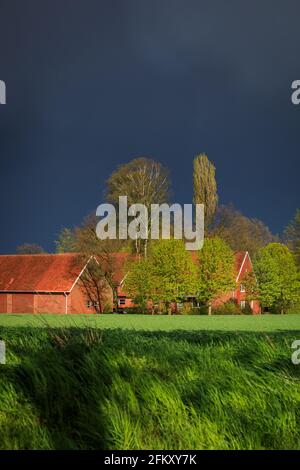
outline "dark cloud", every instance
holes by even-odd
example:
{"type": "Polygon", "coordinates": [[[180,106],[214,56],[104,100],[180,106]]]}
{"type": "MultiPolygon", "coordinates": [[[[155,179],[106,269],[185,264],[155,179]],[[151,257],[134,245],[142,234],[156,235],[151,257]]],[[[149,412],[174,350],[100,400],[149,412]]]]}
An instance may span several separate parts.
{"type": "Polygon", "coordinates": [[[1,252],[13,251],[16,245],[25,242],[37,242],[52,250],[52,243],[61,227],[76,224],[101,201],[104,181],[116,165],[138,155],[148,155],[161,161],[171,169],[176,201],[184,203],[191,201],[192,159],[195,153],[205,151],[216,164],[220,194],[223,202],[233,202],[247,214],[262,218],[275,231],[281,231],[299,204],[299,141],[300,107],[291,105],[291,82],[300,77],[299,54],[300,31],[298,24],[300,5],[297,1],[263,1],[135,0],[84,0],[29,0],[22,2],[15,0],[0,0],[0,78],[7,83],[7,106],[0,106],[0,195],[2,203],[1,252]]]}

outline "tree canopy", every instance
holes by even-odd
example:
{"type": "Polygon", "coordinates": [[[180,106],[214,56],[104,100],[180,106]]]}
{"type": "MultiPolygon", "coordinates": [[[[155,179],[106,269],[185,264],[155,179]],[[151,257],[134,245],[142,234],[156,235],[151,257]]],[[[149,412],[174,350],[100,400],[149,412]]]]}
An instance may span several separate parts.
{"type": "Polygon", "coordinates": [[[125,280],[125,286],[129,293],[136,299],[150,300],[156,303],[162,303],[167,311],[170,313],[170,304],[173,302],[179,302],[189,296],[193,295],[197,286],[196,277],[196,267],[192,260],[190,253],[186,250],[182,240],[159,240],[153,243],[148,257],[140,260],[140,262],[133,263],[131,268],[125,280]]]}
{"type": "Polygon", "coordinates": [[[263,306],[277,310],[283,313],[292,305],[299,301],[300,289],[299,279],[294,258],[288,247],[280,243],[271,243],[259,251],[255,259],[254,265],[259,287],[259,298],[263,306]]]}
{"type": "Polygon", "coordinates": [[[209,314],[211,314],[212,301],[218,296],[231,290],[235,286],[234,277],[234,254],[225,241],[216,237],[214,238],[207,238],[204,242],[203,248],[198,252],[199,262],[198,280],[197,293],[198,299],[206,304],[209,309],[209,314]]]}
{"type": "Polygon", "coordinates": [[[226,241],[233,251],[248,251],[252,257],[253,257],[258,250],[269,243],[277,241],[277,237],[273,235],[267,226],[260,220],[253,218],[248,218],[239,211],[235,209],[233,205],[223,205],[218,207],[214,220],[211,226],[210,235],[219,237],[226,241]]]}
{"type": "Polygon", "coordinates": [[[63,228],[60,233],[59,232],[58,238],[55,242],[56,248],[56,252],[58,253],[62,253],[75,252],[76,250],[76,236],[73,229],[67,228],[63,228]]]}
{"type": "Polygon", "coordinates": [[[125,164],[119,166],[110,176],[107,181],[106,196],[107,201],[114,204],[118,204],[118,200],[119,196],[127,196],[128,205],[139,203],[144,204],[147,208],[153,203],[160,204],[168,201],[170,194],[170,183],[168,170],[160,163],[148,158],[141,157],[132,160],[125,164]]]}
{"type": "MultiPolygon", "coordinates": [[[[151,204],[161,204],[169,201],[170,193],[170,182],[168,170],[160,163],[149,158],[141,157],[132,160],[125,164],[119,166],[110,176],[107,181],[107,185],[105,194],[107,202],[114,204],[117,209],[120,196],[127,196],[127,205],[142,204],[148,209],[148,218],[147,229],[150,234],[150,208],[151,204]]],[[[147,251],[147,240],[139,240],[135,241],[135,250],[139,253],[143,250],[146,255],[147,251]]]]}

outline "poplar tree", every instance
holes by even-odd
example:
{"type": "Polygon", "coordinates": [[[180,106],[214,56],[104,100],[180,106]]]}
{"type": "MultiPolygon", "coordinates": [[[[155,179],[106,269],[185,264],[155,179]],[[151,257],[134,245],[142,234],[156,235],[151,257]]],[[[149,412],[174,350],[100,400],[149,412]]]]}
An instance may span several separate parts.
{"type": "Polygon", "coordinates": [[[194,204],[204,204],[204,210],[206,225],[208,225],[211,223],[217,207],[218,201],[217,189],[217,185],[215,177],[215,167],[212,162],[210,162],[206,154],[200,154],[194,158],[193,167],[193,177],[194,199],[193,197],[194,204]]]}

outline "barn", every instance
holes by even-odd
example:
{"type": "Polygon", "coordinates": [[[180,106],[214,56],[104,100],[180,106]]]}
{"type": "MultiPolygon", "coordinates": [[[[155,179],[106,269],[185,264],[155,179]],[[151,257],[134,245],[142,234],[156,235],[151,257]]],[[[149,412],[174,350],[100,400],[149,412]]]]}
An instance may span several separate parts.
{"type": "MultiPolygon", "coordinates": [[[[100,308],[90,296],[82,281],[83,276],[90,263],[95,262],[93,257],[87,259],[77,254],[61,254],[5,255],[0,255],[0,313],[52,313],[63,314],[96,313],[100,308]]],[[[112,303],[112,295],[108,285],[107,288],[107,302],[112,303]]]]}

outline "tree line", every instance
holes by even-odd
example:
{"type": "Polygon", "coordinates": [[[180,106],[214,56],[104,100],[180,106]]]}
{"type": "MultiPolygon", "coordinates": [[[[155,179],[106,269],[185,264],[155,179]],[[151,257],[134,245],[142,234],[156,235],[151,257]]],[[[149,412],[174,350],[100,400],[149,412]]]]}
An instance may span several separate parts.
{"type": "MultiPolygon", "coordinates": [[[[99,299],[103,289],[97,285],[97,279],[107,279],[113,289],[113,262],[110,255],[114,252],[128,252],[138,255],[140,262],[129,265],[126,286],[129,293],[142,308],[151,297],[153,303],[163,305],[165,310],[170,311],[171,302],[179,302],[190,296],[196,297],[199,301],[206,305],[210,314],[213,299],[217,296],[233,287],[234,277],[234,251],[248,251],[253,259],[255,275],[245,280],[248,298],[260,300],[263,307],[282,313],[299,301],[300,239],[300,209],[297,210],[295,216],[285,229],[282,236],[274,235],[262,221],[244,215],[232,205],[223,205],[219,203],[215,166],[204,153],[195,157],[193,163],[193,172],[194,204],[204,204],[205,212],[205,240],[203,248],[197,254],[201,269],[191,261],[190,253],[185,251],[183,241],[177,240],[99,240],[95,234],[96,216],[90,215],[76,228],[63,228],[55,242],[57,253],[76,252],[85,256],[93,254],[105,260],[106,270],[101,269],[101,263],[90,275],[92,292],[97,289],[99,299]]],[[[141,157],[119,166],[108,178],[105,188],[105,201],[118,206],[119,196],[127,195],[129,205],[138,202],[143,204],[149,209],[152,204],[170,203],[172,194],[169,171],[160,163],[148,158],[141,157]]],[[[39,245],[25,244],[17,248],[18,253],[38,253],[44,251],[39,245]]]]}

